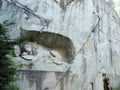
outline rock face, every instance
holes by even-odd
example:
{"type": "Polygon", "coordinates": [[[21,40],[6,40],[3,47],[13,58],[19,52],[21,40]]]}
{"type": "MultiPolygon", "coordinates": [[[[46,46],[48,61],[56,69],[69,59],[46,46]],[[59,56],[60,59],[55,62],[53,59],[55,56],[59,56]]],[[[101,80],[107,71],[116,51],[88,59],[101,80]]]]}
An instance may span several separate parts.
{"type": "MultiPolygon", "coordinates": [[[[114,88],[119,86],[120,84],[120,47],[119,49],[120,43],[120,21],[118,16],[116,12],[107,5],[104,0],[25,0],[12,0],[12,2],[8,0],[0,0],[0,22],[3,22],[4,20],[8,20],[15,23],[14,25],[8,27],[9,29],[9,34],[12,39],[16,39],[20,37],[20,27],[21,27],[27,30],[44,31],[61,34],[62,35],[69,38],[73,42],[75,49],[76,54],[73,64],[68,64],[64,62],[61,62],[61,59],[55,59],[51,55],[49,50],[43,47],[42,48],[43,50],[40,49],[42,47],[32,42],[33,51],[34,50],[42,50],[40,51],[37,51],[35,55],[27,53],[28,57],[27,59],[35,57],[41,55],[42,51],[47,57],[37,58],[37,64],[36,62],[26,61],[17,54],[16,60],[21,61],[21,63],[25,63],[29,65],[31,69],[26,68],[19,70],[20,80],[18,84],[21,90],[103,90],[103,75],[106,74],[110,81],[110,87],[114,88]]],[[[59,57],[58,52],[57,55],[59,57]]]]}

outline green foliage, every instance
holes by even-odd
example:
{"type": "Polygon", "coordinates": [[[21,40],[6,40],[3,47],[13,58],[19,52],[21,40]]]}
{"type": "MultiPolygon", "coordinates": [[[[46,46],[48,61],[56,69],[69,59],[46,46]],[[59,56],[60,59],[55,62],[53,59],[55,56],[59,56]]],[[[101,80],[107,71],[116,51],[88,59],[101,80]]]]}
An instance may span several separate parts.
{"type": "Polygon", "coordinates": [[[120,87],[116,87],[118,88],[114,88],[111,90],[120,90],[120,87]]]}
{"type": "Polygon", "coordinates": [[[7,21],[5,21],[1,24],[0,25],[0,40],[4,39],[8,39],[8,37],[7,33],[6,33],[8,29],[7,26],[13,25],[15,23],[11,22],[10,22],[6,20],[7,21]]]}
{"type": "Polygon", "coordinates": [[[107,3],[110,7],[114,8],[115,4],[116,3],[112,0],[108,0],[107,3]]]}
{"type": "Polygon", "coordinates": [[[14,24],[12,23],[8,23],[10,22],[6,21],[1,24],[0,25],[0,90],[17,90],[19,89],[16,84],[15,82],[18,80],[17,69],[16,71],[17,67],[17,66],[14,61],[10,58],[9,54],[10,52],[13,48],[13,46],[17,43],[15,42],[9,42],[9,38],[7,34],[7,26],[14,24]]]}

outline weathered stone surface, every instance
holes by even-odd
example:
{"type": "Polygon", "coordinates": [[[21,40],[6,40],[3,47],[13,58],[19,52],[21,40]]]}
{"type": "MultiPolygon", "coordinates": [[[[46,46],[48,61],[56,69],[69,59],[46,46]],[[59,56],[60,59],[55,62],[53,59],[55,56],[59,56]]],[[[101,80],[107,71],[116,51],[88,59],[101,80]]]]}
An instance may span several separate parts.
{"type": "MultiPolygon", "coordinates": [[[[9,33],[11,38],[15,39],[20,37],[20,26],[28,30],[45,31],[57,33],[61,34],[71,39],[75,47],[76,54],[74,62],[71,67],[69,74],[64,72],[68,69],[70,65],[64,63],[64,61],[62,65],[57,65],[51,61],[54,59],[46,58],[45,62],[40,61],[35,63],[30,70],[27,67],[19,72],[20,74],[21,81],[18,82],[22,90],[103,90],[103,80],[102,73],[106,73],[107,77],[109,77],[110,81],[110,87],[116,87],[120,85],[120,47],[119,49],[120,43],[120,21],[118,16],[116,12],[107,5],[104,0],[25,0],[16,0],[17,2],[12,3],[7,0],[2,0],[2,4],[0,4],[1,11],[0,12],[0,22],[4,22],[2,21],[7,20],[17,23],[14,25],[9,27],[9,33]],[[18,2],[28,7],[27,9],[23,6],[21,6],[18,2]]],[[[19,61],[23,60],[22,61],[28,64],[31,62],[26,61],[19,57],[15,59],[19,58],[19,61]]]]}

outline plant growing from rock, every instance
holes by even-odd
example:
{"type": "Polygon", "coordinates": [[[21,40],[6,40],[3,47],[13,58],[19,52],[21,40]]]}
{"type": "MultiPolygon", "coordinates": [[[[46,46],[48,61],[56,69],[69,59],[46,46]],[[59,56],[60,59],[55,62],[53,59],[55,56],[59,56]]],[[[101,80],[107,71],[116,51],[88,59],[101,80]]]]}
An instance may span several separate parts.
{"type": "Polygon", "coordinates": [[[7,34],[7,26],[14,24],[12,23],[8,23],[10,22],[6,21],[2,23],[0,23],[0,90],[19,90],[18,86],[17,86],[16,82],[18,79],[17,70],[17,66],[13,60],[11,59],[9,55],[13,48],[13,46],[17,43],[15,42],[9,42],[10,39],[9,38],[7,34]]]}

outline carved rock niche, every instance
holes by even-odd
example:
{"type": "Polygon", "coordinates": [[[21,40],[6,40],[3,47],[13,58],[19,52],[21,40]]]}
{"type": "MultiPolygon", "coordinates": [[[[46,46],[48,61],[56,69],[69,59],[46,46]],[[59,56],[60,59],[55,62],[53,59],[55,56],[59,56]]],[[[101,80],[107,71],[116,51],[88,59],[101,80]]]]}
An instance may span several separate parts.
{"type": "Polygon", "coordinates": [[[21,56],[25,59],[28,55],[28,59],[32,59],[30,60],[33,61],[41,60],[41,58],[46,58],[53,59],[53,61],[56,57],[58,61],[59,60],[60,60],[67,63],[71,63],[75,58],[75,51],[74,46],[72,40],[67,37],[60,34],[53,33],[49,32],[42,32],[30,30],[31,31],[27,30],[21,30],[20,37],[21,44],[22,42],[20,49],[21,47],[21,56]],[[35,57],[32,57],[33,56],[35,57]]]}

